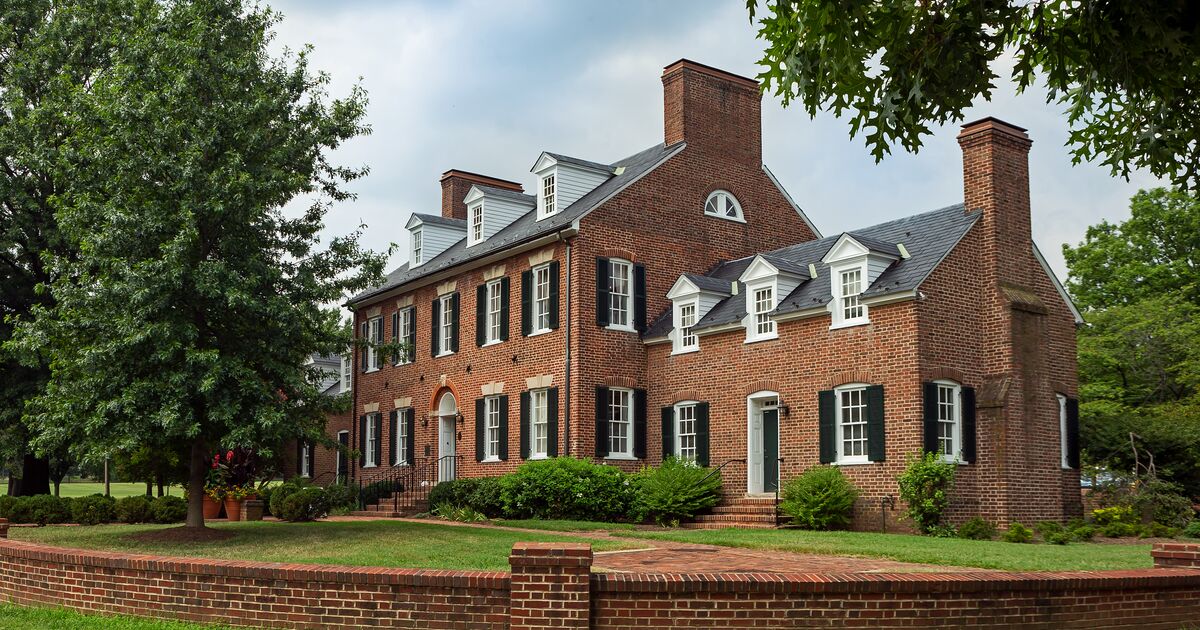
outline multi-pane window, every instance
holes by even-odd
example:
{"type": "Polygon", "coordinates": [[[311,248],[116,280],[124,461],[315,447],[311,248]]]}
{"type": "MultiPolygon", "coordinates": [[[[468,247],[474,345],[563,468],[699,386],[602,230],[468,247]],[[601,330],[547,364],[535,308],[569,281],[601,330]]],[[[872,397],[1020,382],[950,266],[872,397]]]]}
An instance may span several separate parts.
{"type": "Polygon", "coordinates": [[[420,265],[422,262],[422,235],[421,231],[417,230],[411,233],[412,249],[412,266],[420,265]]]}
{"type": "Polygon", "coordinates": [[[382,365],[382,359],[380,351],[377,346],[382,340],[382,329],[383,321],[381,317],[377,317],[369,320],[368,327],[367,365],[369,370],[378,370],[382,365]]]}
{"type": "Polygon", "coordinates": [[[734,196],[726,191],[718,190],[710,194],[706,201],[704,209],[705,214],[712,216],[740,221],[743,217],[740,205],[734,196]]]}
{"type": "Polygon", "coordinates": [[[500,447],[500,397],[494,396],[485,399],[485,458],[491,460],[495,460],[499,459],[500,447]]]}
{"type": "Polygon", "coordinates": [[[311,477],[312,473],[310,468],[311,460],[311,445],[307,443],[303,443],[301,447],[299,469],[299,473],[301,477],[311,477]]]}
{"type": "Polygon", "coordinates": [[[862,291],[862,268],[857,268],[840,272],[842,319],[847,320],[856,320],[865,317],[865,308],[860,301],[860,295],[862,291]]]}
{"type": "Polygon", "coordinates": [[[696,457],[696,404],[683,404],[676,407],[677,437],[678,450],[677,454],[682,460],[694,461],[696,457]]]}
{"type": "Polygon", "coordinates": [[[453,324],[454,319],[453,304],[453,294],[440,297],[440,304],[439,341],[440,354],[448,354],[452,352],[453,324]]]}
{"type": "Polygon", "coordinates": [[[395,424],[396,435],[394,440],[395,446],[395,451],[393,465],[402,465],[409,462],[408,443],[408,424],[404,413],[398,413],[398,420],[395,424]]]}
{"type": "Polygon", "coordinates": [[[949,461],[955,460],[959,456],[960,424],[961,412],[960,403],[960,388],[957,384],[937,382],[938,453],[949,461]]]}
{"type": "Polygon", "coordinates": [[[543,205],[543,214],[548,215],[552,214],[556,211],[555,204],[555,194],[556,186],[554,173],[541,178],[541,194],[543,205]]]}
{"type": "Polygon", "coordinates": [[[544,390],[535,390],[530,393],[530,420],[533,438],[531,452],[532,457],[544,457],[548,455],[549,429],[548,406],[548,392],[544,390]]]}
{"type": "Polygon", "coordinates": [[[475,244],[483,240],[483,212],[482,203],[472,206],[469,210],[470,217],[471,239],[470,243],[475,244]]]}
{"type": "Polygon", "coordinates": [[[839,461],[867,461],[868,454],[867,447],[867,413],[865,387],[851,387],[837,390],[837,416],[839,427],[839,461]]]}
{"type": "Polygon", "coordinates": [[[550,265],[543,265],[533,270],[534,285],[533,292],[534,332],[546,331],[550,329],[551,323],[551,311],[550,294],[551,274],[550,265]]]}
{"type": "Polygon", "coordinates": [[[353,362],[351,355],[343,355],[341,358],[341,391],[345,392],[350,390],[352,382],[353,362]]]}
{"type": "Polygon", "coordinates": [[[631,326],[632,280],[633,266],[628,262],[617,260],[609,260],[609,284],[608,288],[609,300],[609,322],[611,326],[622,327],[627,327],[631,326]]]}
{"type": "Polygon", "coordinates": [[[692,328],[696,324],[697,306],[695,302],[691,302],[680,305],[678,309],[678,317],[677,326],[679,338],[679,350],[691,350],[698,348],[698,339],[692,328]]]}
{"type": "Polygon", "coordinates": [[[775,331],[775,323],[769,314],[774,308],[774,288],[769,286],[753,290],[753,321],[755,337],[763,337],[773,335],[775,331]]]}
{"type": "Polygon", "coordinates": [[[378,465],[375,456],[377,451],[376,440],[376,424],[378,421],[377,414],[372,413],[366,415],[364,439],[365,437],[364,467],[373,467],[378,465]]]}
{"type": "MultiPolygon", "coordinates": [[[[407,343],[412,337],[412,332],[415,325],[412,308],[405,308],[398,311],[394,320],[395,330],[395,339],[402,343],[407,343]]],[[[397,365],[410,363],[413,359],[413,348],[408,347],[396,353],[397,365]]]]}
{"type": "Polygon", "coordinates": [[[501,324],[502,304],[501,283],[498,279],[490,282],[486,286],[486,328],[487,334],[486,343],[497,342],[501,340],[501,324]]]}
{"type": "Polygon", "coordinates": [[[609,390],[609,456],[632,456],[632,448],[633,394],[632,390],[614,388],[609,390]]]}

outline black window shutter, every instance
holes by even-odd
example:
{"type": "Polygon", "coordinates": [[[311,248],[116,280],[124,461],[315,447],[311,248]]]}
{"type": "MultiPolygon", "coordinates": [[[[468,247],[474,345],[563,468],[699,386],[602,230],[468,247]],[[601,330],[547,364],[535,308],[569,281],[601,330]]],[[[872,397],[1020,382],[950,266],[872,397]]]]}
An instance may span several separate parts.
{"type": "Polygon", "coordinates": [[[487,284],[482,284],[477,287],[476,316],[476,340],[477,346],[483,346],[487,339],[487,284]]]}
{"type": "Polygon", "coordinates": [[[836,393],[831,390],[819,391],[818,397],[819,421],[819,461],[823,464],[830,464],[836,462],[837,452],[836,407],[836,393]]]}
{"type": "Polygon", "coordinates": [[[360,356],[360,371],[365,373],[368,369],[368,356],[366,344],[370,342],[368,335],[368,322],[363,321],[360,326],[360,335],[359,337],[362,343],[358,349],[360,356]]]}
{"type": "Polygon", "coordinates": [[[965,462],[973,464],[976,460],[976,445],[977,441],[976,424],[976,394],[974,388],[962,387],[961,391],[962,447],[962,457],[965,462]]]}
{"type": "Polygon", "coordinates": [[[867,447],[869,460],[873,462],[883,462],[886,458],[886,438],[884,416],[884,390],[882,385],[871,385],[865,389],[868,419],[867,428],[868,443],[867,447]]]}
{"type": "Polygon", "coordinates": [[[597,298],[596,309],[596,320],[598,325],[602,327],[609,325],[609,261],[605,258],[598,258],[596,269],[596,294],[597,298]]]}
{"type": "Polygon", "coordinates": [[[405,411],[406,433],[406,440],[407,444],[406,451],[406,463],[411,464],[415,462],[415,410],[410,408],[405,411]]]}
{"type": "Polygon", "coordinates": [[[500,310],[500,341],[508,341],[510,334],[510,278],[504,277],[500,282],[501,309],[500,310]]]}
{"type": "MultiPolygon", "coordinates": [[[[384,336],[383,321],[380,317],[378,327],[376,328],[375,341],[377,345],[377,348],[383,345],[384,341],[384,336]]],[[[375,368],[381,368],[384,360],[382,351],[380,348],[375,354],[375,368]]]]}
{"type": "Polygon", "coordinates": [[[499,433],[498,456],[500,460],[508,460],[508,455],[509,433],[508,427],[509,405],[509,398],[506,394],[498,397],[499,401],[499,433]]]}
{"type": "Polygon", "coordinates": [[[664,460],[675,454],[675,447],[674,406],[666,406],[661,408],[661,427],[662,449],[662,459],[664,460]]]}
{"type": "Polygon", "coordinates": [[[609,408],[608,404],[609,392],[608,387],[596,386],[596,392],[595,435],[595,453],[597,457],[603,457],[607,456],[609,452],[608,435],[609,421],[608,414],[609,408]]]}
{"type": "Polygon", "coordinates": [[[923,450],[927,453],[940,453],[938,418],[938,385],[933,382],[924,382],[923,387],[923,450]]]}
{"type": "Polygon", "coordinates": [[[397,463],[396,458],[398,452],[397,445],[398,447],[399,424],[400,420],[398,410],[392,410],[389,414],[389,456],[392,458],[388,461],[393,464],[397,463]]]}
{"type": "Polygon", "coordinates": [[[647,446],[647,399],[646,390],[642,389],[634,389],[634,445],[633,445],[634,457],[641,459],[646,458],[647,446]]]}
{"type": "MultiPolygon", "coordinates": [[[[401,341],[399,337],[399,332],[400,311],[398,310],[393,312],[391,318],[391,342],[395,345],[401,341]]],[[[394,350],[392,354],[392,363],[399,363],[400,359],[400,355],[398,350],[394,350]]]]}
{"type": "Polygon", "coordinates": [[[558,388],[552,388],[547,391],[547,403],[548,435],[547,456],[554,457],[558,456],[558,410],[559,405],[558,392],[558,388]]]}
{"type": "Polygon", "coordinates": [[[315,466],[316,460],[316,443],[309,442],[308,457],[309,477],[316,478],[316,470],[315,466]]]}
{"type": "Polygon", "coordinates": [[[1066,401],[1066,426],[1067,432],[1066,436],[1067,448],[1067,464],[1071,469],[1076,469],[1080,468],[1079,411],[1079,400],[1069,397],[1066,401]]]}
{"type": "Polygon", "coordinates": [[[710,463],[710,433],[709,410],[709,403],[705,402],[696,404],[696,463],[701,466],[707,467],[710,463]]]}
{"type": "Polygon", "coordinates": [[[485,434],[485,398],[480,398],[475,401],[475,443],[476,460],[480,462],[485,458],[485,448],[484,444],[485,434]]]}
{"type": "Polygon", "coordinates": [[[295,473],[297,476],[301,475],[303,471],[302,460],[304,456],[304,447],[305,441],[298,439],[296,442],[296,468],[295,473]]]}
{"type": "Polygon", "coordinates": [[[522,272],[521,277],[521,328],[523,336],[527,336],[533,331],[533,324],[532,320],[533,314],[532,304],[533,284],[533,273],[530,269],[522,272]]]}
{"type": "Polygon", "coordinates": [[[360,467],[365,466],[366,460],[366,433],[367,415],[363,414],[360,418],[359,435],[360,467]]]}
{"type": "Polygon", "coordinates": [[[559,326],[559,261],[553,261],[549,263],[549,329],[557,329],[559,326]]]}
{"type": "Polygon", "coordinates": [[[441,299],[436,299],[432,301],[431,310],[431,356],[435,357],[440,354],[440,337],[441,299]]]}
{"type": "Polygon", "coordinates": [[[415,306],[409,308],[409,329],[407,341],[409,347],[406,350],[407,356],[410,361],[415,360],[416,336],[416,326],[417,316],[415,306]]]}
{"type": "Polygon", "coordinates": [[[633,308],[634,324],[634,328],[639,332],[644,332],[646,328],[647,303],[646,300],[646,278],[644,265],[639,264],[634,266],[633,308]]]}
{"type": "Polygon", "coordinates": [[[520,457],[524,460],[529,459],[531,451],[531,440],[532,442],[530,411],[530,392],[525,391],[520,393],[520,457]]]}
{"type": "Polygon", "coordinates": [[[382,445],[382,414],[377,414],[374,428],[375,432],[375,462],[377,466],[383,466],[384,464],[382,445]]]}
{"type": "Polygon", "coordinates": [[[450,352],[459,352],[460,307],[460,293],[453,293],[450,301],[451,305],[452,319],[450,346],[450,352]]]}

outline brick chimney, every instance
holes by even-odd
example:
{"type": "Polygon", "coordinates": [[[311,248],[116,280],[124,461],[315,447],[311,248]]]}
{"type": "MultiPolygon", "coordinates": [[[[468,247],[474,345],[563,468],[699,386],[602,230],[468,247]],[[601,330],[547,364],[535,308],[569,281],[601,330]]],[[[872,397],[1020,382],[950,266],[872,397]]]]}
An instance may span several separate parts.
{"type": "Polygon", "coordinates": [[[466,220],[466,207],[463,201],[468,192],[473,185],[478,184],[520,192],[523,192],[523,187],[518,183],[477,174],[461,170],[451,169],[442,174],[440,179],[442,190],[442,206],[441,213],[443,217],[466,220]]]}
{"type": "Polygon", "coordinates": [[[757,81],[684,59],[665,67],[663,74],[665,143],[669,145],[686,140],[690,151],[710,152],[724,155],[750,164],[756,168],[761,164],[761,93],[757,81]]]}
{"type": "Polygon", "coordinates": [[[1018,262],[1029,259],[1032,246],[1028,154],[1032,143],[1024,129],[994,118],[989,117],[964,125],[957,139],[963,152],[964,200],[966,211],[982,211],[981,226],[984,237],[984,258],[997,264],[997,280],[1023,284],[1026,269],[1018,262]]]}

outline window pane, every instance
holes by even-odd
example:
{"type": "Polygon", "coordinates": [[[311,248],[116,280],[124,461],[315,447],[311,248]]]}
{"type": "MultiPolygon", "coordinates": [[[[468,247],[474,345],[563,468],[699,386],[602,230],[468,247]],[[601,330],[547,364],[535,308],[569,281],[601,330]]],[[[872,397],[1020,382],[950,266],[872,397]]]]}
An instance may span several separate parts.
{"type": "Polygon", "coordinates": [[[542,194],[544,209],[544,213],[549,214],[555,212],[555,177],[551,175],[542,179],[542,194]]]}
{"type": "Polygon", "coordinates": [[[696,304],[685,304],[680,307],[679,312],[680,344],[681,348],[694,348],[697,344],[697,338],[692,329],[696,321],[696,304]]]}
{"type": "Polygon", "coordinates": [[[502,303],[500,287],[500,282],[492,282],[487,285],[487,341],[500,341],[501,321],[500,319],[502,303]]]}
{"type": "Polygon", "coordinates": [[[543,266],[536,269],[534,273],[535,278],[534,291],[534,329],[540,331],[550,329],[550,271],[549,266],[543,266]]]}
{"type": "Polygon", "coordinates": [[[939,450],[941,454],[951,457],[956,457],[958,453],[956,442],[958,415],[957,403],[958,397],[957,387],[944,385],[938,385],[938,434],[939,450]]]}
{"type": "Polygon", "coordinates": [[[450,343],[453,331],[453,322],[452,301],[451,296],[445,296],[441,298],[440,310],[441,312],[441,331],[440,352],[444,354],[450,352],[450,343]]]}
{"type": "Polygon", "coordinates": [[[860,301],[859,295],[862,291],[862,278],[860,269],[849,271],[841,272],[841,288],[843,315],[843,319],[856,319],[864,316],[864,311],[860,301]]]}
{"type": "Polygon", "coordinates": [[[695,405],[683,405],[676,409],[677,423],[678,445],[677,454],[682,459],[694,461],[696,456],[696,428],[695,415],[696,409],[695,405]]]}
{"type": "Polygon", "coordinates": [[[755,336],[768,335],[775,331],[775,322],[769,317],[768,313],[774,309],[773,288],[767,286],[766,288],[756,289],[753,296],[753,305],[755,332],[755,336]]]}
{"type": "Polygon", "coordinates": [[[490,397],[485,400],[486,429],[485,444],[485,453],[488,458],[499,458],[500,430],[500,400],[496,397],[490,397]]]}
{"type": "Polygon", "coordinates": [[[841,436],[842,444],[841,457],[863,457],[867,455],[866,418],[865,389],[850,389],[839,392],[839,418],[841,426],[841,436]]]}
{"type": "Polygon", "coordinates": [[[627,455],[631,454],[630,443],[630,426],[632,421],[631,398],[631,392],[627,390],[611,389],[610,394],[610,419],[609,435],[610,441],[610,454],[617,455],[627,455]]]}
{"type": "Polygon", "coordinates": [[[632,266],[628,263],[617,261],[610,261],[609,287],[610,303],[610,325],[626,326],[630,325],[631,278],[632,266]]]}
{"type": "Polygon", "coordinates": [[[533,438],[532,455],[540,456],[548,454],[548,428],[547,405],[547,393],[544,389],[531,392],[531,418],[533,438]]]}

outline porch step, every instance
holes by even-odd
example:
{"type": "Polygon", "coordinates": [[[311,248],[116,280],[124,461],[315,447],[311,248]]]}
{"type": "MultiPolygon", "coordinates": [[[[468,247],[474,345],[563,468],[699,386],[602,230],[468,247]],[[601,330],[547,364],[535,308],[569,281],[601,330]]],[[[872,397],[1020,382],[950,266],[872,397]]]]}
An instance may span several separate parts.
{"type": "Polygon", "coordinates": [[[708,523],[731,523],[760,524],[774,527],[776,523],[777,517],[773,514],[756,515],[744,514],[702,514],[695,517],[695,522],[708,523]]]}
{"type": "Polygon", "coordinates": [[[775,529],[776,525],[763,523],[746,523],[742,522],[734,523],[702,522],[690,522],[688,523],[682,523],[681,527],[687,529],[709,530],[720,529],[775,529]]]}

